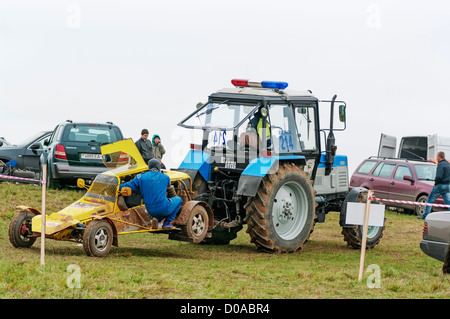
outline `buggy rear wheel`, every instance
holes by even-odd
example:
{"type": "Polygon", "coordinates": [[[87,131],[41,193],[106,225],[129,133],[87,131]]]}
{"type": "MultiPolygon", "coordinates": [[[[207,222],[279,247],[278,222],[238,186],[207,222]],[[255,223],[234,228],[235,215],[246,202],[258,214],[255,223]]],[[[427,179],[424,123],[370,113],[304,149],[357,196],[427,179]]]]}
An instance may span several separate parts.
{"type": "Polygon", "coordinates": [[[200,205],[196,205],[191,211],[186,225],[183,230],[186,236],[187,236],[193,240],[193,243],[200,243],[205,237],[208,231],[209,219],[206,209],[200,205]]]}
{"type": "Polygon", "coordinates": [[[83,238],[83,247],[85,251],[88,256],[99,257],[103,257],[107,255],[110,251],[113,239],[113,232],[111,224],[105,220],[94,220],[87,225],[83,238]]]}
{"type": "Polygon", "coordinates": [[[9,238],[12,245],[17,248],[27,248],[31,247],[34,243],[37,237],[28,237],[32,234],[31,227],[31,220],[35,215],[28,211],[23,210],[16,213],[12,219],[10,223],[9,230],[9,238]]]}

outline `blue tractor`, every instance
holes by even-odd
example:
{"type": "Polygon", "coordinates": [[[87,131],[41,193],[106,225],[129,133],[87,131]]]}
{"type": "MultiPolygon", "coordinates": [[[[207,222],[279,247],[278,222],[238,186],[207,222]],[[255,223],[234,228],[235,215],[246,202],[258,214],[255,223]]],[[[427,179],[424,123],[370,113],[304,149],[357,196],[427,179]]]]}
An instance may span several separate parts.
{"type": "MultiPolygon", "coordinates": [[[[202,137],[202,144],[191,144],[191,148],[178,169],[191,177],[193,198],[208,204],[213,213],[213,221],[203,242],[214,244],[228,244],[246,224],[247,232],[258,249],[273,253],[293,252],[302,248],[312,232],[316,222],[324,222],[327,212],[340,211],[340,222],[345,241],[354,248],[360,248],[362,233],[360,226],[345,225],[346,201],[363,202],[368,191],[364,189],[354,189],[349,192],[348,164],[346,156],[336,155],[334,131],[346,129],[346,102],[336,100],[336,95],[329,101],[320,101],[309,91],[296,91],[286,90],[287,82],[232,80],[233,87],[222,89],[210,95],[207,103],[197,105],[197,109],[178,124],[182,127],[196,130],[202,137]],[[330,105],[330,127],[324,129],[320,127],[319,105],[330,105]],[[335,117],[340,119],[336,123],[339,127],[334,128],[335,117]]],[[[376,227],[369,230],[368,247],[374,247],[382,237],[383,227],[376,227]]]]}

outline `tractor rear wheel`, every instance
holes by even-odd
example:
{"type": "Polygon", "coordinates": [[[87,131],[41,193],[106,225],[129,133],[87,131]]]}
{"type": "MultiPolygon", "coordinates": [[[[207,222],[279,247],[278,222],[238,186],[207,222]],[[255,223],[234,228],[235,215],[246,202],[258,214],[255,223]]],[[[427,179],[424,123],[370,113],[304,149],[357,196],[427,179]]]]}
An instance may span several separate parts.
{"type": "Polygon", "coordinates": [[[279,164],[279,170],[275,173],[266,175],[263,179],[257,193],[252,202],[246,209],[246,217],[244,221],[248,223],[247,233],[249,233],[252,242],[260,249],[266,252],[275,253],[280,253],[293,252],[301,249],[313,230],[315,217],[315,193],[310,180],[304,171],[302,166],[298,166],[288,163],[279,164]]]}

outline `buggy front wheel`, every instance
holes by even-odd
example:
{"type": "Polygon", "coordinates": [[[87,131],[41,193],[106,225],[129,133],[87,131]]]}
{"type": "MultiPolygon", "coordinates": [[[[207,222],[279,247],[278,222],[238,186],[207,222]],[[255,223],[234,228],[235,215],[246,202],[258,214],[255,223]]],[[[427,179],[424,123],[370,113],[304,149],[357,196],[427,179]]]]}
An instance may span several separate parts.
{"type": "Polygon", "coordinates": [[[12,245],[17,248],[27,248],[31,247],[34,243],[37,237],[29,237],[32,233],[31,228],[31,220],[35,215],[28,211],[23,210],[16,213],[12,219],[10,223],[9,230],[9,238],[12,245]]]}
{"type": "Polygon", "coordinates": [[[102,257],[106,256],[109,252],[111,248],[113,239],[113,232],[111,224],[105,220],[95,220],[90,222],[86,228],[85,232],[83,236],[83,247],[85,251],[88,256],[98,257],[102,257]]]}

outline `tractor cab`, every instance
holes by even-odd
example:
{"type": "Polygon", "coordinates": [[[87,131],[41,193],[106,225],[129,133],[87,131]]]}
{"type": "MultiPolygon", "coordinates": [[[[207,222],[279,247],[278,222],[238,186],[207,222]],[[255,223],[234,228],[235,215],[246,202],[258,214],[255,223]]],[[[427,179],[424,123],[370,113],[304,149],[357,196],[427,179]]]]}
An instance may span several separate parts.
{"type": "Polygon", "coordinates": [[[283,90],[287,87],[287,82],[252,82],[241,80],[233,80],[234,88],[227,88],[210,95],[208,102],[202,105],[193,113],[178,124],[182,127],[203,130],[202,144],[192,144],[190,149],[202,151],[210,157],[209,162],[220,168],[228,170],[244,170],[252,160],[261,156],[283,156],[302,155],[315,160],[320,159],[320,141],[318,115],[318,100],[309,92],[299,92],[283,90]]]}

